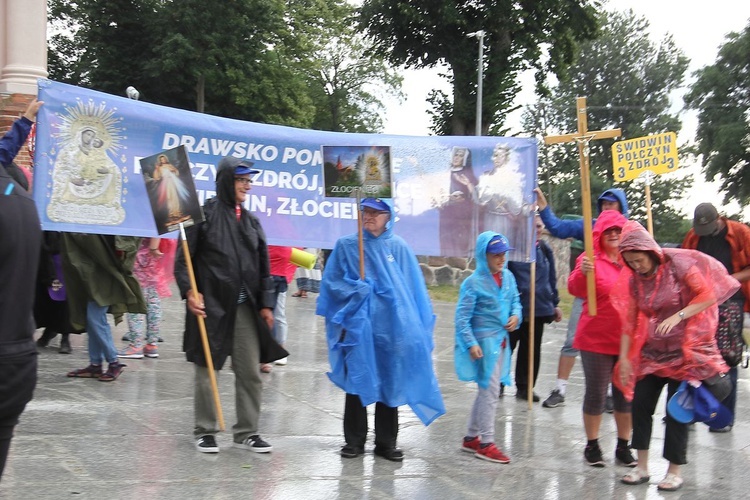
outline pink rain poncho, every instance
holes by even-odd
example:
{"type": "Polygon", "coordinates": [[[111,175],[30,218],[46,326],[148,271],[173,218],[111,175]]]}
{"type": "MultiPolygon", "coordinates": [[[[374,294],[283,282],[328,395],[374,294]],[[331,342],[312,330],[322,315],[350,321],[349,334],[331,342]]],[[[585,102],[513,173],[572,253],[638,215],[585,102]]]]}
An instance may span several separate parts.
{"type": "Polygon", "coordinates": [[[739,282],[730,276],[718,261],[698,251],[682,249],[662,249],[642,226],[634,221],[628,221],[623,229],[619,252],[636,251],[650,252],[657,256],[660,262],[655,274],[645,277],[633,272],[628,266],[624,267],[612,292],[611,301],[622,317],[622,333],[632,337],[628,357],[632,365],[632,376],[625,387],[621,382],[617,365],[613,382],[632,401],[635,382],[650,374],[677,380],[703,380],[728,370],[717,347],[714,335],[718,325],[718,305],[738,290],[739,282]],[[667,318],[677,313],[688,305],[711,301],[716,301],[709,308],[680,322],[666,335],[656,335],[656,327],[667,318]]]}

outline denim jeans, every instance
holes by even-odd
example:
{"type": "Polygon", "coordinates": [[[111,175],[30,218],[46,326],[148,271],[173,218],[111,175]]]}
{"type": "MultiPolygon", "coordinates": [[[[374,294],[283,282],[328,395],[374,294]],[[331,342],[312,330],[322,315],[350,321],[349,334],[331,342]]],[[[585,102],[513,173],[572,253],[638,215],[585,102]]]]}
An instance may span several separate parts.
{"type": "Polygon", "coordinates": [[[87,329],[89,336],[89,356],[91,364],[101,365],[105,359],[108,363],[118,362],[117,352],[112,335],[110,326],[107,320],[107,315],[108,305],[102,306],[98,305],[95,301],[89,301],[87,305],[87,329]]]}

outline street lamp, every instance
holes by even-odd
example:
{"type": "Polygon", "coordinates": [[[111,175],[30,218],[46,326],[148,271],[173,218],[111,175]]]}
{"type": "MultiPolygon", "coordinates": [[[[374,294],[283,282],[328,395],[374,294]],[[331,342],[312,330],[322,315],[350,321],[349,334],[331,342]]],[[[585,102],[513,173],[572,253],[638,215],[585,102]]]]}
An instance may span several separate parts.
{"type": "Polygon", "coordinates": [[[129,85],[126,89],[126,93],[127,97],[134,100],[138,100],[140,95],[138,90],[134,87],[129,85]]]}
{"type": "Polygon", "coordinates": [[[482,96],[483,74],[483,41],[485,34],[485,30],[479,30],[468,34],[465,36],[472,38],[478,38],[479,42],[478,63],[478,79],[477,92],[476,115],[476,123],[475,127],[476,131],[475,135],[480,136],[482,135],[482,96]]]}

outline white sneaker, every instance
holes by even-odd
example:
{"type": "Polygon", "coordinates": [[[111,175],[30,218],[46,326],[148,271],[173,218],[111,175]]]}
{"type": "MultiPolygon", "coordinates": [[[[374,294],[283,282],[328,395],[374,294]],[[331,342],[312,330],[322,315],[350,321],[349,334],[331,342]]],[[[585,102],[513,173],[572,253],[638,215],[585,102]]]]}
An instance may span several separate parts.
{"type": "Polygon", "coordinates": [[[275,361],[275,364],[278,365],[283,366],[287,365],[288,359],[289,358],[285,357],[275,361]]]}

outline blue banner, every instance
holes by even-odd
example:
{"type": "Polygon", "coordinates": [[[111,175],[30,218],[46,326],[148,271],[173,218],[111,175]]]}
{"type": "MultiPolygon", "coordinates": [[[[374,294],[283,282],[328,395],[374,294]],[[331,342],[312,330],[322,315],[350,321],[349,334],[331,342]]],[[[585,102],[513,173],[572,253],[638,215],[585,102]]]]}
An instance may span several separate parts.
{"type": "Polygon", "coordinates": [[[467,136],[420,137],[325,132],[240,121],[146,103],[47,80],[39,80],[39,99],[44,101],[37,120],[34,194],[44,230],[142,236],[158,236],[141,171],[140,159],[182,145],[188,153],[190,168],[200,203],[215,195],[215,167],[224,155],[250,159],[261,172],[255,176],[246,207],[260,219],[271,244],[332,249],[337,238],[357,231],[355,198],[325,198],[323,147],[389,147],[397,233],[404,238],[418,255],[470,257],[477,235],[485,229],[505,233],[515,250],[508,257],[515,261],[531,261],[534,239],[533,208],[537,169],[537,143],[535,139],[467,136]]]}

